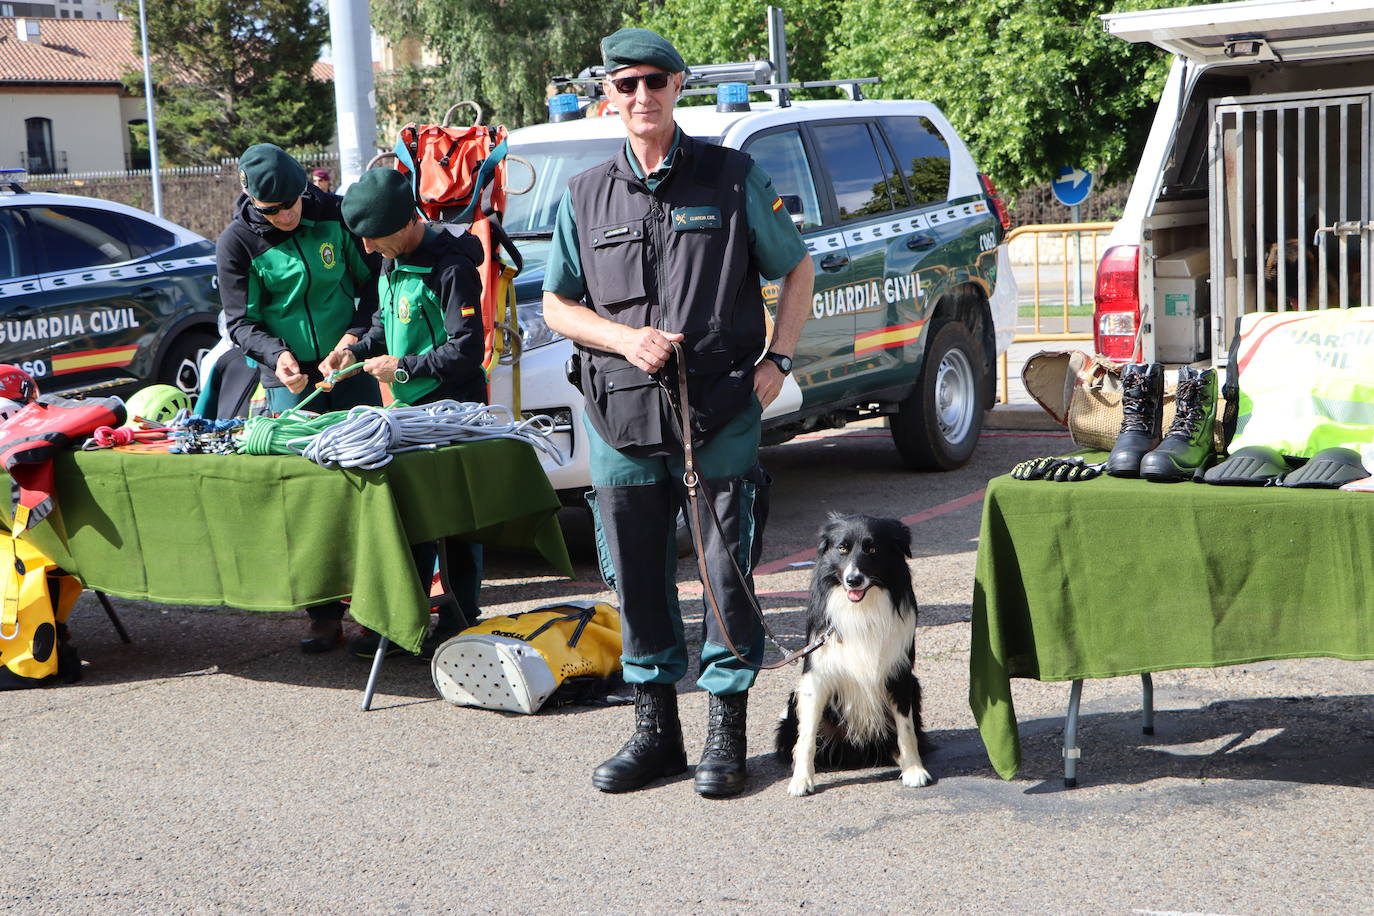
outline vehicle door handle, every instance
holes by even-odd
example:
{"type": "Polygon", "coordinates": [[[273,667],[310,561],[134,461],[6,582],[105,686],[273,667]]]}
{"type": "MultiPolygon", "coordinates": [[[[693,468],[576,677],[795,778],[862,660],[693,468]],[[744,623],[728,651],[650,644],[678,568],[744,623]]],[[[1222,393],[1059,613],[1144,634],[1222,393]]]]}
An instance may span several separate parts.
{"type": "Polygon", "coordinates": [[[841,254],[830,254],[823,258],[819,262],[822,269],[828,271],[836,271],[845,267],[850,263],[850,259],[847,255],[841,254]]]}
{"type": "Polygon", "coordinates": [[[150,302],[155,300],[160,297],[161,291],[157,287],[145,286],[132,294],[132,298],[141,302],[150,302]]]}
{"type": "Polygon", "coordinates": [[[914,251],[924,251],[933,248],[937,243],[937,239],[929,235],[917,235],[908,238],[905,244],[908,249],[914,251]]]}

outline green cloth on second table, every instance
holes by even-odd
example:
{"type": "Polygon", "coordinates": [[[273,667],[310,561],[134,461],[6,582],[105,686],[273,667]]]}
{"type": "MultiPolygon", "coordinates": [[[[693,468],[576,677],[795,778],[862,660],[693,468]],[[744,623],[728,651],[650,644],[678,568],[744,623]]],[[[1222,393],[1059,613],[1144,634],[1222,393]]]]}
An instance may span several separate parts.
{"type": "Polygon", "coordinates": [[[98,451],[61,453],[55,460],[57,509],[51,518],[25,536],[88,587],[119,596],[170,604],[222,605],[256,611],[287,611],[350,596],[352,618],[411,651],[418,651],[429,620],[428,583],[419,580],[408,545],[451,535],[491,547],[536,550],[555,571],[571,576],[571,566],[555,516],[560,504],[530,445],[512,440],[490,440],[398,455],[387,467],[374,471],[328,470],[298,456],[166,455],[98,451]]]}
{"type": "Polygon", "coordinates": [[[969,700],[991,762],[1001,777],[1012,779],[1021,761],[1010,677],[1055,681],[1122,676],[1170,669],[1217,667],[1265,659],[1328,657],[1352,660],[1374,659],[1374,593],[1368,570],[1374,559],[1374,494],[1277,488],[1220,487],[1189,482],[1168,484],[1103,477],[1088,482],[1062,483],[996,478],[986,490],[973,599],[969,700]]]}

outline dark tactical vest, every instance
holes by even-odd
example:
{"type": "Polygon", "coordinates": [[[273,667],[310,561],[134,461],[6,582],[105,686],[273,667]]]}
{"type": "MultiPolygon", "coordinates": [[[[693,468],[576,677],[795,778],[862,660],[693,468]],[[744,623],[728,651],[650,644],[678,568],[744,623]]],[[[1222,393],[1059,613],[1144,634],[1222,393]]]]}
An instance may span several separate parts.
{"type": "MultiPolygon", "coordinates": [[[[668,177],[652,192],[630,167],[624,148],[615,158],[578,175],[570,183],[589,307],[602,317],[624,325],[684,332],[693,427],[701,434],[721,427],[747,406],[752,392],[753,367],[766,338],[758,268],[749,251],[745,182],[750,159],[746,154],[697,141],[684,134],[668,177]]],[[[677,439],[664,417],[657,381],[617,354],[583,347],[582,383],[589,419],[602,438],[615,448],[659,445],[677,439]]],[[[668,385],[676,386],[676,371],[672,362],[661,373],[668,385]]]]}

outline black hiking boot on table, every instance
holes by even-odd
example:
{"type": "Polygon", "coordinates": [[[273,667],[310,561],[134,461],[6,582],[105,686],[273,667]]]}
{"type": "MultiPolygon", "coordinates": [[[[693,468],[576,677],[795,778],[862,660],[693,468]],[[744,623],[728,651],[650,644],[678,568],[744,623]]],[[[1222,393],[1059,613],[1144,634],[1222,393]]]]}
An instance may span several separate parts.
{"type": "Polygon", "coordinates": [[[1173,481],[1186,480],[1207,463],[1212,454],[1212,444],[1217,402],[1217,374],[1213,368],[1199,370],[1185,366],[1179,373],[1179,380],[1175,393],[1175,416],[1160,445],[1140,460],[1140,476],[1153,481],[1173,481]]]}
{"type": "Polygon", "coordinates": [[[747,775],[746,758],[746,712],[748,691],[734,694],[710,697],[708,735],[701,759],[695,770],[694,787],[699,794],[712,797],[736,796],[744,787],[747,775]]]}
{"type": "Polygon", "coordinates": [[[1118,477],[1138,477],[1142,457],[1160,444],[1161,438],[1164,389],[1164,370],[1160,363],[1127,365],[1123,370],[1122,381],[1123,421],[1115,444],[1106,464],[1106,473],[1118,477]]]}
{"type": "Polygon", "coordinates": [[[636,790],[661,777],[679,774],[687,770],[686,758],[678,712],[676,688],[674,684],[636,684],[635,689],[636,728],[633,734],[621,750],[594,770],[593,783],[596,788],[606,792],[616,793],[636,790]]]}

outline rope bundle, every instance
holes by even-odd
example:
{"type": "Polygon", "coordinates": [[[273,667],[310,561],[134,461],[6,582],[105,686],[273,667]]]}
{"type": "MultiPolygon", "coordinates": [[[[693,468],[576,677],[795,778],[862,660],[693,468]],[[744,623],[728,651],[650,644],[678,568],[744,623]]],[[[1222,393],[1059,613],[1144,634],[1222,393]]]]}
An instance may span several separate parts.
{"type": "Polygon", "coordinates": [[[555,426],[549,417],[541,415],[516,423],[508,407],[445,400],[418,407],[359,407],[304,420],[289,413],[277,418],[256,418],[249,421],[239,450],[251,454],[300,454],[326,468],[379,468],[390,462],[396,453],[447,444],[501,438],[524,440],[562,465],[564,456],[550,438],[555,426]]]}

